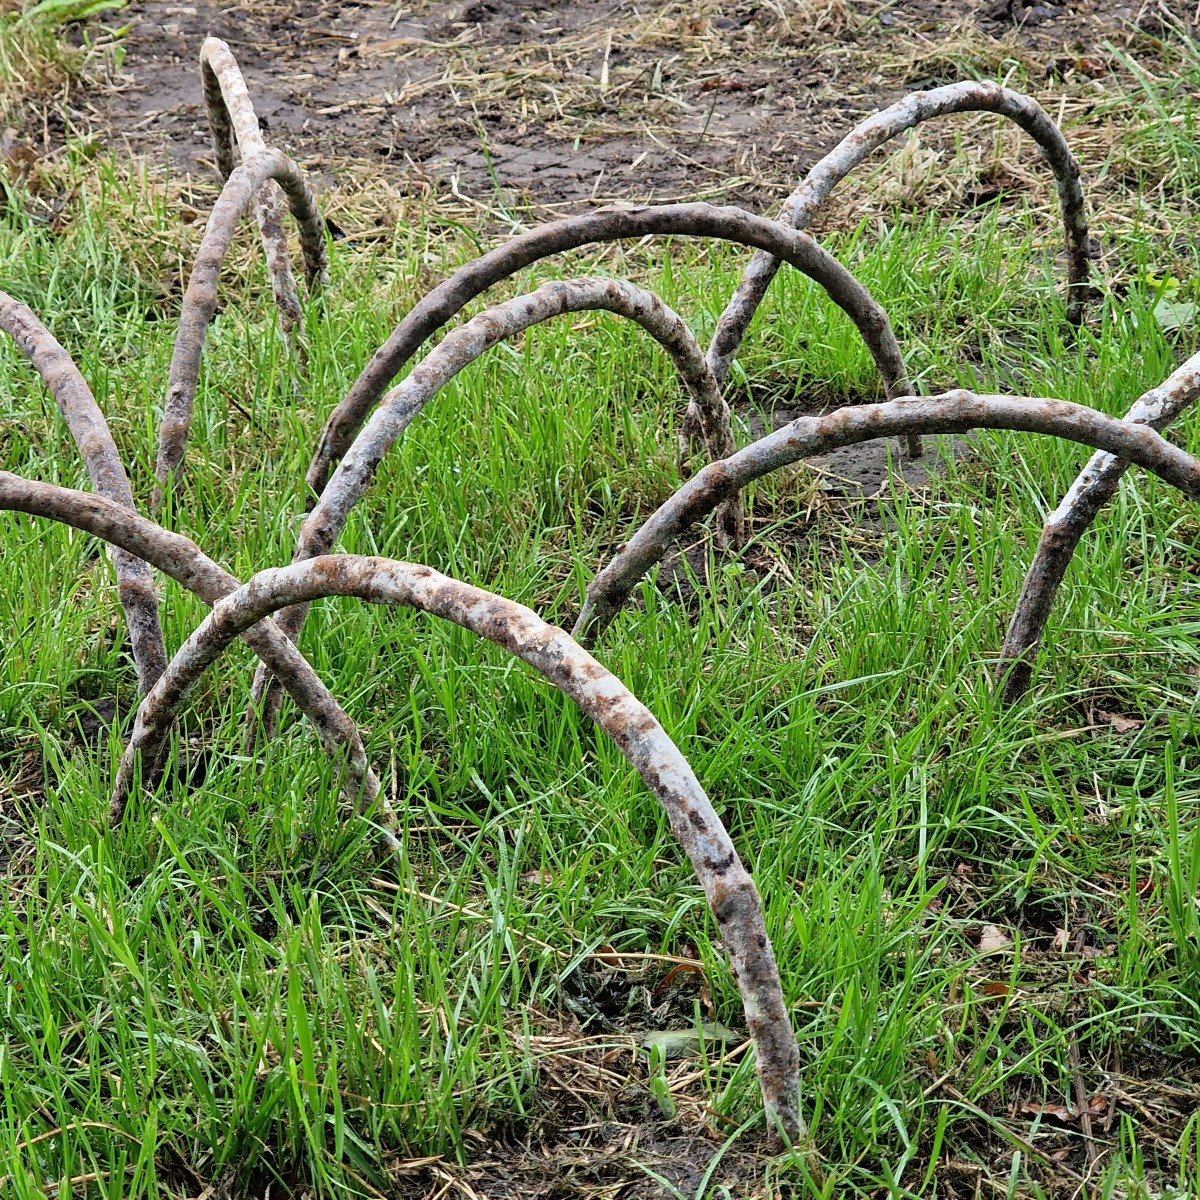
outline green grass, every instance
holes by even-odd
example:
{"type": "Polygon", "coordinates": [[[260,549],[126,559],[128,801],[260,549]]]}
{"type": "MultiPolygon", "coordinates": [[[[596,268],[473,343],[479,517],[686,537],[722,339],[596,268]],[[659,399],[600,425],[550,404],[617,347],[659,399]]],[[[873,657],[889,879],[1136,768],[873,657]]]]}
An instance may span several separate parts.
{"type": "MultiPolygon", "coordinates": [[[[254,764],[237,754],[252,659],[237,649],[204,679],[172,750],[181,767],[112,834],[103,829],[108,790],[137,696],[110,567],[93,539],[9,516],[0,523],[0,809],[8,874],[0,894],[0,1176],[4,1195],[193,1196],[218,1183],[238,1194],[399,1195],[399,1162],[428,1155],[467,1163],[489,1145],[553,1138],[565,1102],[543,1036],[575,1029],[569,1007],[604,983],[629,993],[619,1030],[741,1016],[704,901],[654,802],[616,751],[565,700],[499,651],[431,618],[337,601],[315,607],[303,649],[368,735],[370,753],[402,811],[404,862],[394,871],[372,865],[373,826],[340,812],[334,773],[290,707],[283,737],[254,764]],[[611,966],[613,952],[699,957],[714,1009],[689,973],[664,1012],[646,1001],[668,964],[611,966]],[[97,735],[95,714],[116,701],[117,722],[97,735]]],[[[840,1196],[1000,1195],[1055,1196],[1085,1164],[1078,1134],[1040,1109],[1071,1103],[1073,1046],[1089,1091],[1113,1102],[1086,1195],[1196,1194],[1200,962],[1197,702],[1200,559],[1197,517],[1162,483],[1132,474],[1071,568],[1031,699],[1013,712],[994,707],[988,673],[1043,517],[1086,457],[1077,446],[987,433],[973,456],[928,487],[861,510],[820,501],[800,475],[761,482],[752,492],[754,570],[715,556],[710,587],[688,603],[648,582],[603,640],[599,655],[654,711],[694,765],[758,881],[802,1046],[804,1103],[840,1196]],[[1007,953],[979,954],[985,924],[1014,939],[1007,953]],[[1097,709],[1141,722],[1130,733],[1095,727],[1097,709]]],[[[613,317],[548,325],[486,357],[439,396],[386,461],[341,548],[425,562],[570,623],[589,575],[678,482],[672,460],[682,397],[662,354],[613,317]]],[[[927,391],[958,383],[1073,399],[1117,414],[1194,347],[1159,330],[1149,277],[1195,278],[1195,248],[1132,225],[1110,252],[1123,279],[1078,335],[1063,327],[1055,230],[1018,201],[961,216],[912,214],[829,240],[890,311],[914,376],[927,391]]],[[[249,230],[206,351],[187,484],[168,520],[242,577],[290,558],[307,459],[323,417],[406,306],[471,249],[431,213],[374,249],[333,245],[332,288],[307,314],[311,369],[298,404],[249,230]]],[[[102,161],[81,165],[71,217],[54,230],[9,208],[1,231],[0,286],[30,304],[69,348],[96,389],[144,501],[187,238],[159,192],[102,161]]],[[[781,274],[738,364],[752,392],[869,399],[879,392],[870,362],[848,322],[803,280],[781,274]]],[[[5,469],[77,487],[86,479],[52,403],[9,343],[0,344],[0,448],[5,469]]],[[[675,241],[629,252],[615,265],[659,290],[704,340],[745,256],[675,241]]],[[[752,1062],[708,1049],[678,1089],[676,1126],[744,1132],[726,1162],[761,1135],[752,1062]]],[[[733,1194],[715,1168],[701,1194],[816,1195],[797,1163],[763,1157],[733,1194]]],[[[615,1121],[657,1110],[645,1058],[624,1057],[630,1087],[607,1097],[615,1121]]],[[[177,647],[205,610],[169,581],[162,586],[166,638],[177,647]]],[[[1154,153],[1180,156],[1182,128],[1165,123],[1154,153]]],[[[1196,422],[1184,421],[1178,438],[1200,453],[1196,422]]]]}

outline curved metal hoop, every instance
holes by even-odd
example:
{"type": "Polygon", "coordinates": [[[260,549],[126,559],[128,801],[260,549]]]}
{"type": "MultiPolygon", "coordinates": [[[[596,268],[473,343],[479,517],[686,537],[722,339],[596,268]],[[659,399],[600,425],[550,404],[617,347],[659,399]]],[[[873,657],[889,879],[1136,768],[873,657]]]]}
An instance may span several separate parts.
{"type": "Polygon", "coordinates": [[[561,629],[547,624],[528,608],[416,564],[357,556],[326,556],[259,573],[240,589],[222,598],[178,652],[139,709],[134,730],[118,773],[117,792],[127,785],[139,752],[156,755],[187,695],[204,671],[238,636],[279,609],[327,596],[355,596],[368,602],[414,607],[466,628],[523,660],[572,700],[603,729],[657,797],[696,872],[721,933],[731,970],[742,996],[768,1118],[794,1141],[805,1134],[798,1107],[799,1057],[757,891],[720,820],[683,755],[650,712],[620,682],[561,629]]]}
{"type": "MultiPolygon", "coordinates": [[[[221,180],[227,179],[234,170],[234,144],[244,162],[267,150],[245,81],[229,46],[217,37],[207,37],[201,47],[200,58],[204,102],[221,180]]],[[[302,314],[282,222],[286,200],[278,184],[269,180],[262,185],[255,200],[254,208],[285,342],[289,342],[302,322],[302,314]]]]}
{"type": "Polygon", "coordinates": [[[393,379],[423,341],[487,289],[539,260],[593,243],[635,239],[653,235],[715,238],[768,251],[819,283],[857,326],[883,377],[888,398],[913,392],[886,312],[840,263],[808,236],[735,207],[694,204],[608,208],[544,225],[511,239],[456,271],[413,307],[363,369],[347,394],[328,417],[305,480],[315,495],[322,493],[331,473],[393,379]]]}
{"type": "MultiPolygon", "coordinates": [[[[240,582],[203,553],[191,540],[161,527],[105,497],[28,480],[0,470],[0,511],[16,511],[53,520],[90,533],[164,572],[209,605],[240,587],[240,582]]],[[[270,620],[244,631],[243,639],[271,668],[304,713],[312,721],[325,750],[345,765],[344,795],[354,803],[365,807],[381,796],[379,783],[368,763],[357,728],[294,645],[270,620]]]]}
{"type": "Polygon", "coordinates": [[[1049,434],[1098,448],[1135,463],[1165,479],[1193,499],[1200,499],[1200,462],[1168,442],[1147,425],[1121,421],[1084,406],[1051,399],[979,395],[963,390],[932,397],[910,397],[878,404],[842,408],[821,416],[800,418],[745,448],[729,459],[704,467],[645,521],[618,555],[592,580],[572,634],[587,647],[620,610],[641,577],[667,554],[678,536],[717,505],[758,478],[798,460],[842,446],[905,432],[958,433],[980,428],[1007,429],[1049,434]]]}
{"type": "MultiPolygon", "coordinates": [[[[29,360],[54,399],[78,449],[95,492],[136,513],[130,484],[109,426],[90,389],[71,356],[28,307],[0,291],[0,325],[29,360]]],[[[145,561],[111,545],[110,552],[117,578],[119,600],[124,611],[138,677],[139,694],[146,694],[165,668],[167,659],[152,571],[145,561]]]]}
{"type": "MultiPolygon", "coordinates": [[[[735,452],[729,410],[714,381],[703,354],[683,320],[651,292],[624,281],[601,277],[548,282],[533,292],[514,298],[482,313],[450,333],[384,399],[347,453],[302,527],[294,559],[309,558],[332,551],[354,505],[362,498],[381,460],[433,397],[456,375],[502,341],[558,316],[584,311],[605,310],[634,321],[655,338],[671,358],[688,393],[714,459],[735,452]]],[[[264,668],[256,672],[247,720],[254,729],[260,720],[268,736],[274,735],[280,700],[264,668]]],[[[720,525],[727,541],[739,541],[742,509],[738,497],[723,507],[720,525]]],[[[277,619],[281,628],[296,641],[307,614],[307,606],[286,609],[277,619]]]]}
{"type": "MultiPolygon", "coordinates": [[[[1129,462],[1102,450],[1091,458],[1045,523],[1035,555],[1028,569],[996,669],[996,683],[1004,702],[1012,703],[1022,698],[1032,681],[1034,663],[1056,595],[1078,544],[1104,506],[1116,493],[1129,462]]],[[[1200,353],[1180,365],[1163,383],[1143,394],[1126,413],[1124,421],[1144,424],[1158,431],[1167,427],[1200,397],[1200,353]]]]}
{"type": "Polygon", "coordinates": [[[230,247],[237,224],[244,217],[265,182],[273,179],[280,184],[299,229],[306,274],[310,287],[319,286],[327,273],[323,222],[303,176],[296,164],[277,150],[264,150],[235,169],[228,177],[208,220],[185,295],[171,359],[163,416],[160,424],[153,509],[157,512],[173,474],[182,463],[193,414],[203,343],[217,307],[217,287],[221,266],[230,247]]]}
{"type": "MultiPolygon", "coordinates": [[[[838,184],[872,153],[888,141],[930,119],[970,111],[994,112],[1013,121],[1035,140],[1054,173],[1063,216],[1068,252],[1068,321],[1080,323],[1089,294],[1088,228],[1079,168],[1060,129],[1036,101],[1020,93],[986,82],[966,81],[907,96],[858,125],[837,146],[816,163],[785,202],[777,220],[796,229],[807,229],[838,184]]],[[[723,385],[731,363],[781,262],[770,252],[761,251],[752,257],[733,296],[719,319],[707,355],[718,381],[723,385]]]]}

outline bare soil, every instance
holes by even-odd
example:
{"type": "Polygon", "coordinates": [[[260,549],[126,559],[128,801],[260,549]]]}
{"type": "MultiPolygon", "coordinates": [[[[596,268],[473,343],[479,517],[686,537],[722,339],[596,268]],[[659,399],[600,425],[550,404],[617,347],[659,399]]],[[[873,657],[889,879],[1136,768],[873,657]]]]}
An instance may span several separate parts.
{"type": "Polygon", "coordinates": [[[185,173],[207,172],[209,148],[196,61],[200,42],[213,33],[233,47],[270,140],[327,177],[349,162],[381,164],[398,181],[424,191],[453,192],[503,205],[574,206],[611,200],[722,196],[765,208],[859,118],[906,92],[1020,63],[1032,78],[1067,75],[1102,89],[1109,59],[1105,44],[1163,32],[1158,7],[1125,2],[912,0],[903,4],[858,0],[804,0],[636,4],[623,0],[476,0],[396,6],[389,2],[134,3],[120,15],[133,19],[115,89],[76,97],[71,110],[52,115],[46,133],[70,121],[185,173]]]}

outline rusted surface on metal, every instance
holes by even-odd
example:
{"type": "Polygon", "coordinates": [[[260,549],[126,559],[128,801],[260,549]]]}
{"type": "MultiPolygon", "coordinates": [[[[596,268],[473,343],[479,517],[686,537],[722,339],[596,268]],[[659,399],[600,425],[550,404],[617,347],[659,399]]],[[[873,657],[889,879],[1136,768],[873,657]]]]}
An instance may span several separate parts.
{"type": "MultiPolygon", "coordinates": [[[[209,605],[239,588],[239,581],[205,555],[188,539],[165,529],[107,498],[25,479],[0,470],[0,508],[55,520],[92,534],[164,572],[209,605]]],[[[354,724],[296,648],[269,620],[245,630],[242,638],[267,662],[314,726],[325,749],[345,764],[344,794],[358,804],[371,804],[379,793],[379,783],[367,762],[365,750],[354,724]]],[[[112,818],[119,821],[125,798],[121,796],[113,805],[112,818]]]]}
{"type": "MultiPolygon", "coordinates": [[[[132,512],[136,511],[129,481],[107,422],[88,385],[67,351],[26,306],[0,291],[0,325],[29,360],[52,395],[79,451],[95,492],[132,512]]],[[[167,662],[152,571],[145,561],[113,545],[109,547],[117,579],[118,596],[125,614],[138,678],[139,694],[145,695],[161,674],[167,662]]]]}
{"type": "Polygon", "coordinates": [[[682,754],[652,714],[615,677],[562,630],[543,621],[531,609],[416,564],[356,556],[325,556],[258,573],[245,586],[215,602],[212,612],[184,644],[141,707],[120,773],[129,777],[138,751],[155,753],[192,686],[231,641],[278,610],[333,595],[354,596],[375,603],[415,607],[470,630],[526,662],[579,706],[615,743],[662,804],[674,834],[690,860],[718,924],[732,974],[741,992],[768,1119],[794,1142],[805,1135],[798,1099],[799,1057],[757,891],[721,821],[682,754]]]}
{"type": "MultiPolygon", "coordinates": [[[[219,170],[223,181],[233,172],[235,144],[241,160],[246,161],[267,149],[245,81],[228,44],[217,38],[209,36],[201,45],[200,58],[204,101],[219,170]]],[[[278,184],[270,179],[260,189],[255,202],[255,211],[284,339],[302,353],[302,346],[298,337],[302,315],[283,225],[286,200],[278,184]]]]}
{"type": "MultiPolygon", "coordinates": [[[[927,120],[958,113],[977,111],[992,112],[1012,120],[1035,141],[1054,174],[1066,235],[1068,267],[1067,312],[1069,322],[1080,323],[1089,294],[1088,231],[1085,202],[1078,165],[1057,125],[1034,99],[990,82],[965,81],[926,91],[913,93],[862,122],[814,166],[784,204],[777,220],[795,229],[807,229],[838,184],[878,147],[927,120]]],[[[779,256],[761,250],[752,257],[734,294],[717,323],[707,356],[717,379],[723,386],[731,363],[780,264],[779,256]]]]}
{"type": "Polygon", "coordinates": [[[430,292],[409,312],[361,372],[352,387],[328,418],[306,478],[314,496],[322,492],[333,470],[392,381],[422,343],[482,292],[542,259],[593,243],[672,235],[720,239],[764,250],[814,279],[847,314],[860,331],[883,377],[889,398],[912,393],[887,315],[858,281],[809,236],[740,209],[695,203],[654,206],[612,207],[547,224],[513,238],[456,271],[430,292]]]}
{"type": "Polygon", "coordinates": [[[256,154],[231,172],[209,217],[184,298],[169,372],[156,464],[157,483],[152,506],[157,511],[170,480],[182,463],[191,423],[203,344],[217,306],[219,273],[239,222],[246,214],[265,182],[272,180],[279,182],[299,229],[306,276],[310,287],[318,287],[326,272],[324,226],[300,169],[278,150],[268,149],[256,154]]]}
{"type": "MultiPolygon", "coordinates": [[[[1034,663],[1054,600],[1079,542],[1107,502],[1115,495],[1130,462],[1103,450],[1092,457],[1047,520],[1010,623],[996,673],[997,686],[1004,701],[1012,703],[1024,696],[1032,681],[1034,663]]],[[[1200,397],[1200,353],[1180,365],[1163,383],[1143,394],[1125,414],[1125,421],[1164,430],[1200,397]]]]}
{"type": "MultiPolygon", "coordinates": [[[[725,458],[735,450],[728,407],[716,386],[701,350],[682,319],[652,293],[625,281],[602,277],[548,282],[532,292],[494,306],[448,334],[381,403],[346,454],[302,528],[294,558],[303,560],[332,550],[353,507],[364,494],[380,461],[421,411],[448,381],[501,341],[545,321],[569,313],[593,310],[610,311],[640,324],[668,352],[690,396],[689,405],[713,458],[725,458]]],[[[256,673],[248,719],[247,747],[254,745],[253,733],[260,725],[270,737],[277,722],[278,698],[264,669],[256,673]]],[[[718,515],[719,527],[726,540],[736,543],[741,535],[741,506],[736,494],[718,515]]],[[[298,636],[308,609],[300,607],[280,613],[279,625],[294,641],[298,636]]]]}
{"type": "Polygon", "coordinates": [[[1122,457],[1164,478],[1192,498],[1200,498],[1200,463],[1165,440],[1148,425],[1118,420],[1087,407],[1053,399],[984,395],[959,390],[932,397],[909,397],[884,403],[846,407],[821,416],[804,416],[746,447],[728,459],[705,467],[653,513],[588,587],[585,603],[572,633],[588,647],[619,611],[642,576],[664,557],[682,532],[752,481],[795,461],[839,447],[880,437],[916,433],[959,433],[982,428],[1022,430],[1062,437],[1122,457]]]}

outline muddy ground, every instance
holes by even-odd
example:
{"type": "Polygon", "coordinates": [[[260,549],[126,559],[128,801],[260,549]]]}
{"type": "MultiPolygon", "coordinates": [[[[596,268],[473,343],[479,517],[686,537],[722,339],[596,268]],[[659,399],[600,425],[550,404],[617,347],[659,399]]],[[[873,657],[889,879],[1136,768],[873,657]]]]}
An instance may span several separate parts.
{"type": "Polygon", "coordinates": [[[613,0],[547,0],[529,5],[497,0],[393,5],[389,2],[197,3],[134,3],[120,17],[134,19],[114,88],[79,96],[65,118],[184,172],[209,171],[209,144],[201,100],[196,52],[208,33],[228,40],[246,76],[270,140],[327,177],[351,161],[380,163],[396,182],[425,192],[460,193],[485,203],[572,207],[613,200],[727,197],[766,210],[854,121],[908,91],[1019,65],[1030,81],[1066,78],[1102,92],[1113,46],[1162,33],[1177,18],[1160,3],[987,0],[965,4],[949,0],[783,0],[655,4],[613,0]]]}

